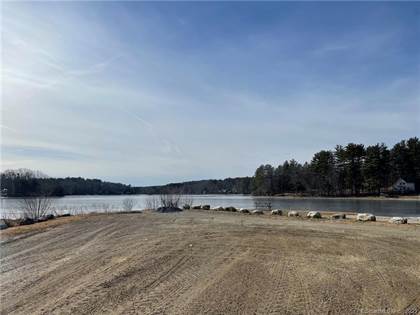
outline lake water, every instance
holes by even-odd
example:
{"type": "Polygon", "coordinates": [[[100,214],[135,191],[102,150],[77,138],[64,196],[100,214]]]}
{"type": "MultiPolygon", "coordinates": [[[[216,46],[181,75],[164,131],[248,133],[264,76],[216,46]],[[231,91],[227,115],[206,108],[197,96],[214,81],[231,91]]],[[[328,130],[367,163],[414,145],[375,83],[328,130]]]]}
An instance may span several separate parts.
{"type": "MultiPolygon", "coordinates": [[[[272,208],[277,208],[285,210],[305,210],[359,212],[368,212],[376,215],[397,216],[420,217],[420,201],[414,200],[400,200],[396,199],[382,200],[352,199],[328,198],[297,198],[276,197],[271,198],[272,208]]],[[[53,207],[57,212],[66,213],[64,212],[77,213],[116,211],[123,209],[122,203],[125,198],[131,198],[135,200],[135,205],[134,209],[144,209],[146,206],[146,201],[151,196],[143,195],[121,195],[117,196],[69,196],[58,198],[53,198],[53,207]]],[[[185,197],[193,200],[193,205],[208,204],[212,207],[221,206],[233,206],[237,208],[256,208],[255,204],[263,204],[267,199],[263,197],[256,197],[240,195],[191,195],[185,197]]],[[[15,217],[20,215],[20,198],[1,198],[1,217],[15,217]]]]}

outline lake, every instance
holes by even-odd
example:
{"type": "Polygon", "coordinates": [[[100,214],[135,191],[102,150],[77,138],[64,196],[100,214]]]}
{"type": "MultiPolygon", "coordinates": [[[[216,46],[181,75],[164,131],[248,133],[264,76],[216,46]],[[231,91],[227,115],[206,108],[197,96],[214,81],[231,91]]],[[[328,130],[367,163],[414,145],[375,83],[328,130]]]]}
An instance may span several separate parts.
{"type": "MultiPolygon", "coordinates": [[[[270,199],[272,203],[272,208],[277,208],[285,210],[305,210],[359,212],[368,212],[376,215],[397,216],[420,217],[420,200],[400,200],[396,199],[380,200],[358,199],[330,198],[300,198],[274,197],[270,199]]],[[[53,198],[53,206],[56,211],[60,213],[70,212],[75,214],[79,213],[115,211],[122,210],[122,203],[125,198],[130,198],[134,199],[136,204],[134,209],[141,209],[145,208],[147,199],[151,197],[147,195],[122,195],[102,196],[96,195],[94,196],[68,196],[57,198],[53,198]]],[[[191,198],[194,204],[208,204],[212,207],[221,206],[233,206],[237,208],[255,208],[255,202],[262,205],[268,199],[264,197],[256,197],[245,195],[190,195],[185,198],[191,198]]],[[[20,198],[1,198],[1,217],[15,217],[20,215],[20,198]]]]}

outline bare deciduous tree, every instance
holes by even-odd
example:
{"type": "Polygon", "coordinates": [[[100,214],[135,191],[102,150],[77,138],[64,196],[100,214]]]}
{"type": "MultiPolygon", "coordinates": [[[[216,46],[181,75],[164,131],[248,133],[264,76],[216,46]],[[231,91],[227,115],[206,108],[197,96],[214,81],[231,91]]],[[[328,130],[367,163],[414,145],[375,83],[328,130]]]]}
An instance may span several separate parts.
{"type": "Polygon", "coordinates": [[[188,195],[183,195],[185,196],[181,196],[181,204],[182,204],[184,209],[190,209],[192,207],[193,203],[193,197],[188,195]]]}
{"type": "Polygon", "coordinates": [[[181,195],[179,194],[163,194],[161,195],[160,196],[160,202],[162,207],[169,208],[178,208],[181,200],[181,195]]]}
{"type": "Polygon", "coordinates": [[[191,207],[193,203],[193,199],[191,196],[187,196],[177,193],[168,193],[166,194],[162,194],[158,196],[154,195],[148,196],[145,202],[146,209],[151,210],[155,210],[160,207],[169,208],[179,208],[181,204],[183,206],[189,205],[187,206],[191,207]]]}
{"type": "Polygon", "coordinates": [[[53,203],[51,198],[47,196],[38,196],[34,197],[26,197],[20,200],[20,207],[23,213],[24,218],[29,218],[35,220],[48,214],[52,209],[52,203],[53,203]]]}
{"type": "Polygon", "coordinates": [[[95,210],[96,208],[98,212],[107,213],[111,213],[113,209],[113,206],[111,204],[107,203],[103,202],[105,203],[94,204],[93,207],[95,210]]]}
{"type": "Polygon", "coordinates": [[[136,203],[136,201],[132,198],[125,198],[122,203],[122,204],[124,211],[132,211],[136,203]]]}
{"type": "Polygon", "coordinates": [[[157,196],[150,195],[152,196],[148,196],[145,202],[146,209],[149,210],[156,210],[159,206],[159,201],[157,197],[157,196]]]}

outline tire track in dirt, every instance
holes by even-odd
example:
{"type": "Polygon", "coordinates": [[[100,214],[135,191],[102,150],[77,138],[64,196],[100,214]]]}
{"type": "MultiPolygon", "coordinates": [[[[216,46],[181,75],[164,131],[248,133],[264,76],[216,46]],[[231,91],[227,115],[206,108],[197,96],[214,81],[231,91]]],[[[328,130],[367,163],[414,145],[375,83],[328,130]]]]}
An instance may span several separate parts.
{"type": "MultiPolygon", "coordinates": [[[[215,246],[208,244],[205,246],[196,246],[197,251],[193,253],[193,260],[191,269],[181,274],[181,278],[185,277],[189,280],[181,282],[180,288],[174,296],[177,300],[177,303],[168,303],[168,301],[163,302],[163,307],[156,308],[152,314],[162,313],[181,314],[195,314],[202,313],[204,304],[200,298],[214,285],[218,283],[225,273],[237,260],[242,258],[246,254],[236,247],[231,245],[224,247],[220,244],[215,246]],[[205,255],[202,254],[202,250],[211,250],[211,255],[205,255]],[[196,252],[201,253],[196,255],[196,252]]],[[[217,243],[219,235],[217,233],[212,235],[217,243]]],[[[209,234],[205,234],[203,238],[209,240],[209,234]]],[[[171,288],[171,284],[169,284],[169,289],[171,288]]],[[[201,243],[199,240],[197,243],[201,243]]]]}
{"type": "Polygon", "coordinates": [[[277,259],[273,256],[273,265],[270,269],[272,270],[271,274],[272,278],[272,284],[268,293],[268,301],[264,304],[262,309],[257,311],[258,313],[265,314],[285,314],[288,308],[287,301],[287,296],[288,280],[286,276],[290,261],[287,259],[277,259]]]}
{"type": "Polygon", "coordinates": [[[392,296],[392,290],[381,271],[376,265],[381,264],[381,255],[378,255],[378,247],[382,245],[376,242],[373,244],[359,244],[362,252],[366,258],[365,265],[361,276],[369,282],[369,286],[363,286],[362,305],[369,305],[369,307],[363,310],[369,312],[379,308],[381,304],[381,309],[388,310],[390,306],[388,301],[392,296]],[[370,246],[375,249],[371,251],[370,246]]]}
{"type": "Polygon", "coordinates": [[[312,303],[311,294],[308,287],[307,282],[304,281],[301,276],[300,271],[295,268],[292,270],[290,270],[290,272],[293,276],[298,285],[298,287],[297,292],[298,290],[297,298],[293,304],[292,307],[298,306],[298,309],[302,310],[303,309],[305,310],[305,314],[312,314],[312,311],[316,306],[317,305],[312,303]]]}
{"type": "MultiPolygon", "coordinates": [[[[122,288],[117,296],[109,297],[114,301],[122,305],[129,304],[133,304],[127,309],[136,310],[131,312],[137,312],[145,305],[149,305],[151,309],[164,306],[155,304],[156,301],[167,301],[167,305],[171,299],[168,298],[168,292],[173,292],[174,296],[180,295],[184,289],[189,287],[188,283],[195,280],[195,275],[196,271],[192,268],[195,263],[195,257],[199,257],[200,260],[208,260],[208,257],[201,255],[192,255],[191,250],[197,247],[189,247],[187,241],[183,240],[181,245],[176,247],[181,248],[175,251],[173,247],[159,246],[159,252],[165,254],[167,259],[160,259],[154,262],[151,267],[145,268],[145,271],[136,270],[132,270],[122,277],[123,282],[129,278],[135,283],[137,278],[140,283],[145,283],[147,279],[143,279],[142,275],[147,273],[152,280],[146,286],[134,286],[130,289],[122,288]],[[173,265],[169,270],[163,267],[171,265],[173,260],[182,255],[181,260],[173,265]],[[127,300],[126,296],[131,297],[132,303],[124,302],[127,300]],[[182,281],[189,277],[190,281],[182,281]],[[164,298],[159,297],[163,294],[164,298]],[[146,298],[146,302],[142,301],[146,298]]],[[[165,237],[177,242],[172,233],[166,233],[165,237]]],[[[215,257],[220,256],[223,252],[223,248],[219,247],[215,257]]],[[[105,309],[102,307],[101,312],[105,309]]],[[[114,286],[116,281],[114,278],[114,286]]]]}
{"type": "Polygon", "coordinates": [[[185,288],[191,286],[191,282],[197,277],[191,265],[192,259],[191,257],[184,256],[181,258],[182,262],[173,267],[169,272],[159,277],[156,282],[153,282],[152,285],[146,287],[144,292],[142,292],[142,298],[136,302],[134,300],[131,313],[152,314],[161,314],[168,305],[172,305],[175,299],[179,297],[181,291],[185,288]]]}
{"type": "Polygon", "coordinates": [[[214,267],[205,280],[201,282],[198,288],[194,288],[193,297],[191,297],[182,309],[173,313],[178,314],[187,314],[214,313],[218,314],[223,313],[235,313],[240,314],[255,313],[265,298],[266,289],[264,283],[269,280],[269,275],[265,269],[260,265],[260,261],[254,258],[255,252],[248,246],[248,250],[241,252],[237,252],[230,258],[225,258],[214,267]]]}
{"type": "Polygon", "coordinates": [[[232,259],[236,254],[225,250],[226,248],[203,242],[204,238],[208,240],[208,234],[201,240],[197,240],[191,247],[187,247],[183,254],[185,255],[185,263],[182,264],[162,281],[148,290],[134,302],[132,308],[132,313],[153,314],[160,314],[170,310],[171,313],[178,312],[172,307],[183,302],[186,298],[190,294],[191,290],[195,290],[198,282],[204,281],[220,262],[232,259]],[[206,255],[200,253],[208,250],[212,251],[206,255]]]}
{"type": "MultiPolygon", "coordinates": [[[[54,255],[48,265],[43,264],[39,264],[34,268],[33,266],[30,271],[33,277],[28,278],[18,281],[14,278],[8,278],[13,281],[2,281],[2,288],[13,286],[14,294],[20,295],[24,299],[31,300],[33,295],[44,294],[48,294],[52,288],[62,285],[76,276],[75,273],[67,273],[65,267],[66,265],[70,265],[72,258],[77,258],[80,254],[80,250],[84,246],[88,247],[89,245],[94,243],[96,238],[107,229],[107,227],[103,227],[86,234],[82,234],[80,241],[82,247],[73,250],[66,251],[65,255],[54,255]],[[39,288],[37,290],[33,290],[34,286],[39,288]],[[66,276],[62,277],[57,276],[61,274],[66,276]],[[48,286],[43,286],[44,283],[48,283],[48,286]]],[[[38,257],[37,260],[48,257],[48,253],[52,250],[48,249],[46,254],[35,250],[32,255],[38,257]]],[[[2,278],[8,274],[8,272],[2,272],[2,278]]],[[[16,259],[20,262],[19,256],[12,256],[16,259]]],[[[81,267],[79,271],[84,270],[81,267]]],[[[23,270],[18,269],[20,273],[23,270]]],[[[75,272],[79,272],[76,268],[75,272]]]]}
{"type": "Polygon", "coordinates": [[[122,305],[132,298],[140,292],[146,291],[170,275],[185,259],[185,257],[174,261],[173,257],[177,257],[175,252],[165,254],[157,258],[153,257],[144,261],[139,265],[136,261],[137,257],[133,257],[131,264],[124,268],[115,275],[111,275],[110,279],[97,284],[94,290],[96,293],[94,300],[87,296],[75,309],[84,309],[91,313],[101,313],[113,311],[116,306],[122,305]]]}
{"type": "Polygon", "coordinates": [[[409,304],[399,313],[406,315],[415,315],[420,314],[420,290],[419,290],[414,299],[409,302],[409,304]]]}

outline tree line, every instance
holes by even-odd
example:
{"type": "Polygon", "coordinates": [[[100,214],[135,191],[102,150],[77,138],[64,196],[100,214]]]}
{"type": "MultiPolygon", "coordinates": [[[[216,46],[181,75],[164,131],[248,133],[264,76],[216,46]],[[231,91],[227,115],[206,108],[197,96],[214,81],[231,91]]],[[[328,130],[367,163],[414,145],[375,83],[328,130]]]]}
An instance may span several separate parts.
{"type": "Polygon", "coordinates": [[[164,194],[171,193],[194,194],[250,194],[252,178],[250,177],[227,178],[222,180],[203,180],[178,183],[173,183],[161,186],[133,187],[130,185],[102,181],[98,179],[87,179],[79,177],[56,178],[52,178],[38,171],[34,171],[27,169],[19,169],[17,170],[7,170],[1,173],[1,187],[2,195],[12,197],[37,196],[45,195],[54,196],[77,195],[111,195],[134,194],[164,194]]]}
{"type": "Polygon", "coordinates": [[[322,150],[314,154],[311,161],[301,164],[293,159],[275,167],[269,164],[258,167],[254,174],[251,192],[256,195],[272,195],[290,193],[329,196],[345,196],[378,195],[382,192],[387,192],[389,187],[399,178],[415,183],[416,191],[419,192],[420,184],[420,140],[415,137],[407,140],[403,140],[396,144],[390,149],[383,143],[365,147],[363,144],[350,143],[345,146],[337,145],[334,150],[322,150]]]}
{"type": "Polygon", "coordinates": [[[420,193],[420,141],[416,136],[407,140],[400,141],[391,148],[382,143],[369,146],[361,144],[350,143],[346,145],[337,145],[334,150],[322,150],[314,154],[310,162],[300,163],[293,159],[287,160],[276,167],[269,164],[259,166],[252,177],[246,177],[228,178],[220,180],[204,180],[175,183],[159,186],[135,187],[128,185],[78,177],[56,178],[51,178],[42,173],[25,169],[9,170],[1,173],[1,190],[3,195],[14,197],[41,195],[63,196],[68,195],[102,195],[179,193],[186,194],[234,194],[279,195],[289,193],[316,196],[344,196],[377,195],[383,192],[399,178],[415,183],[416,192],[420,193]]]}
{"type": "Polygon", "coordinates": [[[79,177],[55,178],[51,178],[42,173],[26,169],[19,169],[17,170],[8,170],[1,173],[1,189],[2,195],[6,195],[12,197],[35,196],[44,195],[58,196],[71,195],[117,195],[133,193],[131,186],[118,183],[107,182],[97,179],[87,179],[79,177]]]}
{"type": "Polygon", "coordinates": [[[209,180],[202,180],[177,183],[173,183],[161,186],[135,187],[133,189],[135,193],[142,194],[166,194],[170,193],[193,194],[250,194],[252,185],[252,177],[237,177],[235,178],[228,178],[220,180],[211,179],[209,180]]]}

